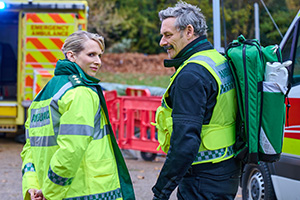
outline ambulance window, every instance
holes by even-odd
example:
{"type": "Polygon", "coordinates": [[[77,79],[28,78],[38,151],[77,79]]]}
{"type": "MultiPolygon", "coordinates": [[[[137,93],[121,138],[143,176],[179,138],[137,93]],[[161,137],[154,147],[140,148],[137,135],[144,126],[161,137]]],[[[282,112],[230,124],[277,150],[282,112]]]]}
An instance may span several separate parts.
{"type": "Polygon", "coordinates": [[[290,34],[287,40],[282,49],[282,55],[283,61],[290,60],[291,58],[291,54],[290,56],[291,52],[292,42],[293,41],[294,29],[290,32],[290,34]]]}
{"type": "Polygon", "coordinates": [[[17,96],[17,59],[18,37],[18,12],[0,12],[0,30],[4,30],[0,32],[0,100],[16,100],[17,96]]]}
{"type": "Polygon", "coordinates": [[[296,40],[297,42],[295,50],[296,51],[294,55],[295,55],[294,64],[294,65],[293,82],[296,83],[300,83],[300,24],[298,24],[298,27],[297,40],[296,40]]]}

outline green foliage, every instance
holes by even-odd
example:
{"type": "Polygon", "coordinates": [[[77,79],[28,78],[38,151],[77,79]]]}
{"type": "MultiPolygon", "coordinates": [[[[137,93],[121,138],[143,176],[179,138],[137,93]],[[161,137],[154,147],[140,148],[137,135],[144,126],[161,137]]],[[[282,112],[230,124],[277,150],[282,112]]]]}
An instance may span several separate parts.
{"type": "MultiPolygon", "coordinates": [[[[158,18],[158,12],[163,9],[176,4],[177,0],[88,0],[90,9],[88,30],[92,32],[97,32],[105,37],[107,49],[111,52],[118,52],[123,51],[138,52],[150,54],[155,54],[163,51],[159,45],[160,37],[160,22],[158,18]]],[[[254,0],[219,0],[224,3],[224,12],[226,24],[226,38],[227,44],[239,35],[242,34],[247,38],[254,38],[254,13],[253,4],[254,0]]],[[[263,0],[279,28],[283,35],[300,7],[300,0],[263,0]]],[[[258,0],[259,6],[260,28],[260,38],[263,45],[276,43],[280,43],[281,37],[263,6],[258,0]]],[[[199,6],[206,17],[208,28],[208,38],[213,44],[213,25],[212,0],[186,0],[186,2],[199,6]]],[[[224,39],[224,31],[223,22],[221,22],[222,26],[221,31],[223,41],[224,39]]]]}
{"type": "MultiPolygon", "coordinates": [[[[297,12],[300,7],[300,3],[298,3],[298,8],[297,6],[291,9],[288,9],[288,8],[284,1],[281,1],[269,0],[268,3],[270,6],[267,5],[270,13],[271,13],[273,18],[277,25],[282,35],[284,35],[295,16],[297,12]]],[[[277,43],[278,45],[282,39],[280,33],[278,32],[264,8],[260,8],[260,28],[261,36],[261,43],[264,45],[273,44],[277,43]]]]}

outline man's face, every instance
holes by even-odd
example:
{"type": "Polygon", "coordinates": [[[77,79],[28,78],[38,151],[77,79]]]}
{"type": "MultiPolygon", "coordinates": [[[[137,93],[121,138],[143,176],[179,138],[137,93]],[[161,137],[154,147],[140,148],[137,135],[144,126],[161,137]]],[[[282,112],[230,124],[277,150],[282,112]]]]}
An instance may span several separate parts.
{"type": "Polygon", "coordinates": [[[175,25],[176,18],[171,17],[162,21],[160,32],[162,36],[161,40],[160,41],[160,46],[165,48],[167,51],[169,58],[175,58],[176,56],[189,42],[186,35],[186,30],[178,31],[175,25]]]}

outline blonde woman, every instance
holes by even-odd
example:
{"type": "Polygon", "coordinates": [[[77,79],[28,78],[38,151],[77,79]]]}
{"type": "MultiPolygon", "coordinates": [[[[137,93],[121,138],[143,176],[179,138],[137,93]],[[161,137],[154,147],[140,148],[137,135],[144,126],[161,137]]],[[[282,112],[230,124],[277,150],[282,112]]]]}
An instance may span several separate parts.
{"type": "Polygon", "coordinates": [[[123,158],[117,145],[108,119],[106,105],[99,82],[95,77],[101,66],[101,56],[104,51],[104,38],[98,35],[83,31],[77,31],[69,36],[64,43],[62,50],[66,58],[57,62],[55,70],[55,75],[33,101],[28,112],[28,118],[25,124],[26,128],[26,143],[21,154],[23,162],[22,169],[23,177],[22,182],[24,199],[53,199],[57,200],[62,199],[72,200],[79,199],[135,199],[131,180],[123,158]]]}

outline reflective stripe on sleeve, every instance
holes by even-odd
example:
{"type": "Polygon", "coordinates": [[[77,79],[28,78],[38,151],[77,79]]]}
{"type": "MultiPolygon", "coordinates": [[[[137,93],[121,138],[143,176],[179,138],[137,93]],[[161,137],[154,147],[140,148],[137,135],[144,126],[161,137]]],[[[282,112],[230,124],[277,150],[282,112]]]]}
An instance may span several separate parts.
{"type": "Polygon", "coordinates": [[[61,124],[60,127],[59,135],[76,135],[89,136],[93,136],[93,127],[87,125],[71,124],[61,124]]]}
{"type": "Polygon", "coordinates": [[[110,131],[109,126],[110,125],[104,125],[103,129],[101,129],[97,131],[95,129],[95,133],[93,137],[95,139],[93,140],[101,139],[105,136],[109,134],[109,129],[110,131]]]}
{"type": "Polygon", "coordinates": [[[71,178],[65,178],[58,175],[54,172],[52,171],[51,167],[49,167],[48,174],[48,178],[54,183],[58,185],[65,186],[70,185],[72,183],[73,179],[73,177],[71,178]]]}
{"type": "Polygon", "coordinates": [[[50,107],[52,120],[53,130],[55,135],[58,135],[59,129],[60,120],[61,114],[60,115],[59,110],[58,101],[65,92],[72,87],[72,83],[70,82],[68,82],[62,87],[60,89],[53,97],[51,102],[50,103],[50,107]]]}
{"type": "Polygon", "coordinates": [[[115,200],[122,197],[121,191],[120,188],[116,188],[118,189],[107,192],[98,194],[94,194],[90,195],[77,197],[68,198],[62,199],[65,200],[115,200]]]}
{"type": "Polygon", "coordinates": [[[92,127],[87,125],[73,125],[67,124],[69,125],[64,124],[66,125],[61,125],[60,132],[59,134],[62,135],[73,135],[90,136],[94,138],[92,139],[100,139],[107,135],[109,132],[109,125],[104,125],[103,129],[100,129],[96,130],[92,127]]]}
{"type": "Polygon", "coordinates": [[[72,87],[72,83],[71,82],[67,82],[64,86],[62,86],[58,92],[54,95],[50,104],[50,106],[57,110],[58,110],[58,101],[59,99],[68,89],[72,87]]]}
{"type": "Polygon", "coordinates": [[[35,172],[35,167],[33,163],[26,163],[23,168],[22,171],[22,176],[27,172],[35,172]]]}
{"type": "Polygon", "coordinates": [[[33,146],[45,147],[46,146],[53,146],[57,145],[57,143],[56,136],[52,135],[54,136],[39,136],[29,137],[30,141],[30,145],[33,146]]]}

